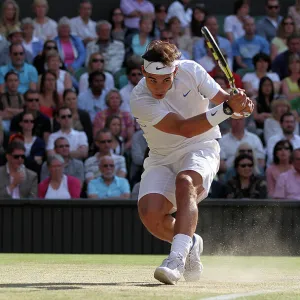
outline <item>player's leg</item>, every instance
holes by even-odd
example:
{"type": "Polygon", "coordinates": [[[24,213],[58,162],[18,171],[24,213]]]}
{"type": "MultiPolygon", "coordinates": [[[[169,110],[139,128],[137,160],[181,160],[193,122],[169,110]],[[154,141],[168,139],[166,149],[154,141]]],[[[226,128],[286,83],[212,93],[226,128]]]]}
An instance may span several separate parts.
{"type": "Polygon", "coordinates": [[[155,193],[151,193],[144,196],[139,200],[138,205],[138,209],[140,218],[144,225],[152,235],[162,240],[170,242],[172,241],[174,234],[174,227],[175,219],[170,215],[173,205],[166,197],[160,194],[155,193]]]}

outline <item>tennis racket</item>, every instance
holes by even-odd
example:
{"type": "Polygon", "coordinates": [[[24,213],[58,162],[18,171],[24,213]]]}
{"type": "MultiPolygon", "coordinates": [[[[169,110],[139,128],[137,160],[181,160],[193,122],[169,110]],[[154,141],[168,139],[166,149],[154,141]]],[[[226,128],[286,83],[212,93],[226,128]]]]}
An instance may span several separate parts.
{"type": "MultiPolygon", "coordinates": [[[[214,58],[225,75],[228,81],[233,94],[237,94],[238,90],[235,85],[235,80],[233,76],[232,72],[227,62],[222,53],[215,40],[206,26],[203,26],[201,30],[202,33],[210,50],[211,51],[214,58]]],[[[245,118],[251,115],[248,113],[244,113],[245,118]]],[[[237,113],[234,114],[241,117],[241,114],[237,113]]]]}

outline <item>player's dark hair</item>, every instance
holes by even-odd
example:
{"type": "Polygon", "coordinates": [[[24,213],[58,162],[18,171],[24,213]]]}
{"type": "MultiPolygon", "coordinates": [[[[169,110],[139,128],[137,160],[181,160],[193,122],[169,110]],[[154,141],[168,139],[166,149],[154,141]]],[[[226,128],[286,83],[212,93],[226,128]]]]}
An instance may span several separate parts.
{"type": "Polygon", "coordinates": [[[149,44],[145,53],[142,57],[144,59],[151,62],[160,62],[165,65],[167,66],[171,66],[174,61],[179,59],[181,55],[181,53],[176,46],[176,45],[166,42],[160,40],[156,40],[154,41],[153,41],[149,44]]]}
{"type": "MultiPolygon", "coordinates": [[[[293,147],[289,140],[281,140],[277,142],[274,147],[273,152],[273,158],[274,164],[278,165],[280,161],[279,160],[278,156],[277,155],[278,149],[284,147],[287,143],[289,148],[289,149],[292,155],[293,150],[293,147]]],[[[289,162],[291,163],[292,159],[292,156],[291,154],[289,162]]]]}

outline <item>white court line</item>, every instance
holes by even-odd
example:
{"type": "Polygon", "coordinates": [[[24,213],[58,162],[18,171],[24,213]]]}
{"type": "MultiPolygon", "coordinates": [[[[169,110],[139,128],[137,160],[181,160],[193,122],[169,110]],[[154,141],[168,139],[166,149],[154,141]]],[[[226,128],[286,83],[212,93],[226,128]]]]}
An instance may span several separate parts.
{"type": "Polygon", "coordinates": [[[263,294],[270,293],[282,292],[284,290],[259,290],[257,291],[245,293],[228,294],[224,295],[217,296],[201,299],[204,300],[230,300],[237,299],[241,297],[254,296],[263,294]]]}

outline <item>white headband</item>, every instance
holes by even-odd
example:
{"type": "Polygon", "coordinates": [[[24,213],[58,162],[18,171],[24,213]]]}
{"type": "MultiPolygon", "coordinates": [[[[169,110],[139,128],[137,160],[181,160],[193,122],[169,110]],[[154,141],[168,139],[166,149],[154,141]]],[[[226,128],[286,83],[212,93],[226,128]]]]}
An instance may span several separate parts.
{"type": "Polygon", "coordinates": [[[151,74],[164,75],[173,73],[175,70],[176,66],[175,62],[171,65],[173,66],[167,66],[160,62],[150,62],[144,59],[144,67],[145,71],[151,74]]]}

